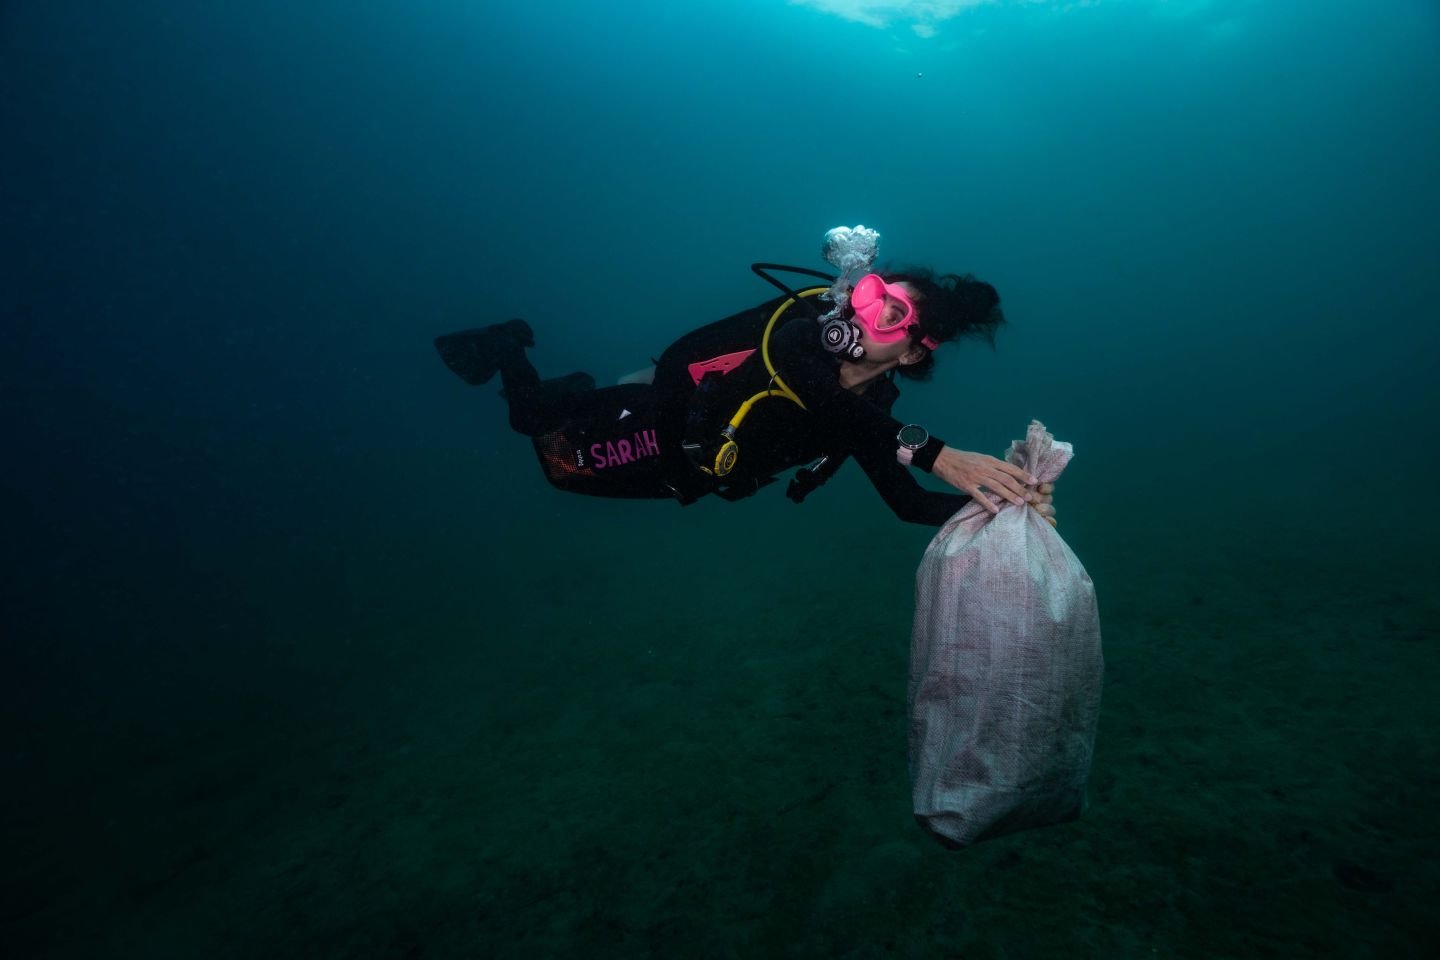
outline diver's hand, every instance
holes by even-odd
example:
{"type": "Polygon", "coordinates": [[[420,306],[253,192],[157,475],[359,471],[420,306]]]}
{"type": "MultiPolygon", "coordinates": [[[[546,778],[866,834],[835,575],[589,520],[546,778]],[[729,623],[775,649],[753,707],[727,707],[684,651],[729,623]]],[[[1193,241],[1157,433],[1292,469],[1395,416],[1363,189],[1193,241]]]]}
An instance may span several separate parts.
{"type": "Polygon", "coordinates": [[[931,472],[953,487],[972,496],[992,513],[998,514],[1000,507],[982,493],[982,489],[991,490],[1018,506],[1036,498],[1036,494],[1026,491],[1026,485],[1035,483],[1036,479],[1022,469],[1002,460],[983,454],[960,451],[945,445],[936,459],[931,472]]]}
{"type": "Polygon", "coordinates": [[[1038,486],[1036,490],[1036,495],[1031,501],[1031,506],[1037,513],[1053,527],[1057,526],[1056,513],[1053,504],[1054,483],[1045,483],[1038,486]]]}

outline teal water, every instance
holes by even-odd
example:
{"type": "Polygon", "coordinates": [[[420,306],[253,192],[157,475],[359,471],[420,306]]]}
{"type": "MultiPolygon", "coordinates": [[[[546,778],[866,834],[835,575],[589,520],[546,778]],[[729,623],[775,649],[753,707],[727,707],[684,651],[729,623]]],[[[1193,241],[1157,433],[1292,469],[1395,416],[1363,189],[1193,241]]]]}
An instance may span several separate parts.
{"type": "Polygon", "coordinates": [[[134,3],[111,7],[59,1],[0,5],[0,204],[4,249],[4,661],[4,935],[7,955],[55,957],[825,957],[1429,957],[1437,943],[1437,627],[1435,363],[1440,340],[1440,10],[1424,0],[1375,3],[1115,0],[1092,3],[855,4],[849,19],[822,3],[134,3]],[[960,448],[999,455],[1037,417],[1077,452],[1056,493],[1061,532],[1092,573],[1100,600],[1109,672],[1089,813],[1076,823],[947,853],[918,832],[907,807],[904,695],[913,571],[931,531],[897,522],[852,466],[798,509],[775,487],[742,504],[629,503],[567,497],[545,486],[526,440],[507,431],[495,387],[467,389],[435,362],[433,335],[521,315],[535,325],[543,374],[584,369],[607,381],[642,366],[680,333],[769,297],[747,266],[757,259],[815,265],[825,229],[858,222],[881,230],[885,260],[973,273],[998,287],[1009,320],[993,350],[968,344],[942,349],[934,382],[908,387],[897,409],[960,448]]]}

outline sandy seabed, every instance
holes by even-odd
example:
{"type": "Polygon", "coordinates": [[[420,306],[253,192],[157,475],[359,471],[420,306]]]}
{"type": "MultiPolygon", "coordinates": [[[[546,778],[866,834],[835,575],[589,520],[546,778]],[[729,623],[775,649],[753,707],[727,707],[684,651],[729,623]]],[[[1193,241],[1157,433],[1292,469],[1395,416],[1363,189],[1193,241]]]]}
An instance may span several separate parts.
{"type": "MultiPolygon", "coordinates": [[[[922,529],[877,546],[859,531],[819,537],[806,522],[724,507],[687,514],[684,533],[637,523],[633,505],[559,515],[593,562],[566,569],[517,532],[494,541],[479,566],[436,565],[421,542],[377,572],[338,557],[310,583],[250,581],[263,614],[217,621],[196,607],[168,633],[126,635],[127,655],[47,663],[40,692],[8,707],[21,730],[12,746],[5,934],[11,957],[849,957],[1431,957],[1440,942],[1440,832],[1435,816],[1440,775],[1436,568],[1413,543],[1374,543],[1363,528],[1235,541],[1206,530],[1077,531],[1072,539],[1098,586],[1108,673],[1088,811],[1079,821],[946,852],[913,824],[904,765],[910,576],[927,535],[922,529]],[[65,671],[94,673],[62,702],[52,693],[65,671]]],[[[98,632],[108,622],[103,596],[92,613],[98,632]]]]}

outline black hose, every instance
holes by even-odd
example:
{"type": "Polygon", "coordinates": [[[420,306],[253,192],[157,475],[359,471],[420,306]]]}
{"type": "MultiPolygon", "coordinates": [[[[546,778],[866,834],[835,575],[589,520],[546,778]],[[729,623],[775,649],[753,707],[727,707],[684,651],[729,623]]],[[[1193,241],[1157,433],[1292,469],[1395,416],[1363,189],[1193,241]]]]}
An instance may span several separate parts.
{"type": "Polygon", "coordinates": [[[836,276],[808,268],[763,262],[750,264],[752,271],[804,306],[816,319],[821,316],[820,310],[810,301],[814,298],[802,298],[793,290],[771,275],[767,271],[780,271],[805,275],[822,279],[832,284],[836,281],[836,276]]]}

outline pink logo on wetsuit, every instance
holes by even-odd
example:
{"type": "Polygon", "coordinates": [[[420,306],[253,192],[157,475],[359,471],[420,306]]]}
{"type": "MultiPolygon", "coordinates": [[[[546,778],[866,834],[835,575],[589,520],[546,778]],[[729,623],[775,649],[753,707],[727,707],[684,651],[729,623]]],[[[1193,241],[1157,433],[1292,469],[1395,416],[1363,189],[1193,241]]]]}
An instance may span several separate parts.
{"type": "Polygon", "coordinates": [[[621,439],[591,444],[590,452],[595,470],[609,469],[657,456],[661,453],[654,429],[635,432],[632,439],[621,439]]]}

